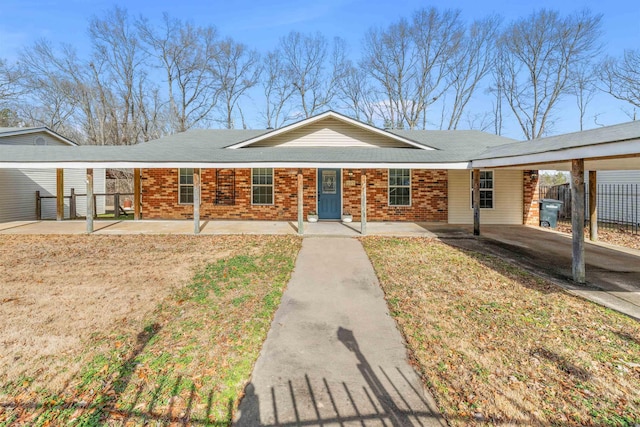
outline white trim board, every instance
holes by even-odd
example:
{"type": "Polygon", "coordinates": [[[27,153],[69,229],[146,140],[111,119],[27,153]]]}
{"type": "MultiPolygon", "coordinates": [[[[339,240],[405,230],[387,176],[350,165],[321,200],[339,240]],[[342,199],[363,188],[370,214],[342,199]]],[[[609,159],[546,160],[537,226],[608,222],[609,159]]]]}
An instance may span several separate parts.
{"type": "Polygon", "coordinates": [[[235,162],[231,163],[203,162],[144,162],[120,161],[74,162],[0,162],[0,169],[22,169],[55,168],[83,169],[92,168],[145,168],[149,169],[160,168],[196,168],[207,169],[230,168],[244,169],[249,168],[331,168],[364,169],[398,169],[402,168],[409,169],[430,169],[434,170],[457,169],[470,169],[470,162],[442,163],[364,163],[294,162],[235,162]]]}

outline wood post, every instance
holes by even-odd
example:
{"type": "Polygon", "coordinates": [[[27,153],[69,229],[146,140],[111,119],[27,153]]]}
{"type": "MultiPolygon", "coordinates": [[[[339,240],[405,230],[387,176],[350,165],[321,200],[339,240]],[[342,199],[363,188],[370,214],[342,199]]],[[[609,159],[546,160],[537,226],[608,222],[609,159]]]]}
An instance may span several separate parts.
{"type": "Polygon", "coordinates": [[[572,272],[573,280],[578,283],[585,283],[584,233],[585,219],[585,196],[584,173],[584,159],[572,159],[571,178],[571,193],[572,239],[572,272]]]}
{"type": "Polygon", "coordinates": [[[297,202],[298,232],[299,236],[304,234],[304,215],[303,208],[304,210],[303,203],[303,177],[302,173],[298,173],[297,178],[297,202]]]}
{"type": "Polygon", "coordinates": [[[86,182],[86,232],[89,234],[94,231],[94,214],[95,210],[93,190],[93,169],[91,168],[86,170],[87,179],[86,182]]]}
{"type": "Polygon", "coordinates": [[[56,220],[61,222],[64,218],[64,169],[58,168],[56,171],[56,220]]]}
{"type": "Polygon", "coordinates": [[[201,188],[200,177],[200,169],[194,168],[193,171],[193,206],[194,228],[194,234],[198,235],[200,232],[200,192],[201,188]]]}
{"type": "Polygon", "coordinates": [[[473,169],[472,176],[473,174],[473,222],[474,226],[473,231],[473,235],[478,236],[480,235],[480,169],[473,169]]]}
{"type": "Polygon", "coordinates": [[[141,216],[141,171],[139,168],[135,168],[134,171],[134,220],[140,220],[141,216]]]}
{"type": "Polygon", "coordinates": [[[70,204],[69,211],[71,220],[72,219],[76,219],[77,217],[77,209],[76,200],[75,189],[71,187],[70,194],[70,204]]]}
{"type": "Polygon", "coordinates": [[[598,241],[598,232],[597,209],[597,171],[589,171],[589,212],[590,234],[590,241],[598,241]]]}
{"type": "Polygon", "coordinates": [[[117,219],[120,217],[120,194],[118,193],[114,193],[113,197],[114,209],[114,218],[117,219]]]}
{"type": "Polygon", "coordinates": [[[361,235],[366,235],[367,231],[367,180],[366,171],[363,169],[361,172],[361,235]]]}
{"type": "Polygon", "coordinates": [[[40,192],[38,189],[35,194],[36,194],[36,218],[37,220],[41,220],[41,201],[40,192]]]}

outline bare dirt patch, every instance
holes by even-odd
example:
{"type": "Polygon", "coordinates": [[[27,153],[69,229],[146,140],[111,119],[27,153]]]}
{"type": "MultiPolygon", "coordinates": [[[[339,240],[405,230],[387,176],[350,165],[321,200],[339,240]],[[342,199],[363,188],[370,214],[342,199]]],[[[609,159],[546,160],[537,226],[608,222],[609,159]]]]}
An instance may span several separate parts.
{"type": "Polygon", "coordinates": [[[436,398],[443,413],[451,425],[576,425],[611,426],[634,425],[640,422],[640,324],[632,319],[566,293],[560,288],[492,256],[451,247],[437,240],[376,238],[364,238],[364,244],[379,277],[391,311],[405,337],[415,362],[436,398]]]}
{"type": "Polygon", "coordinates": [[[0,275],[2,282],[0,289],[0,344],[3,348],[0,358],[0,365],[5,367],[0,374],[0,382],[14,379],[37,366],[40,380],[50,383],[58,375],[58,381],[64,381],[66,375],[60,375],[60,363],[64,366],[81,350],[85,340],[92,335],[138,323],[164,298],[188,280],[198,265],[228,255],[230,249],[219,248],[209,239],[195,239],[185,236],[2,236],[0,242],[0,275]],[[61,361],[60,355],[71,356],[61,361]]]}
{"type": "Polygon", "coordinates": [[[261,345],[300,246],[296,237],[269,236],[41,236],[7,235],[0,237],[0,378],[0,423],[44,425],[66,423],[143,425],[151,421],[193,423],[225,422],[231,416],[261,345]]]}

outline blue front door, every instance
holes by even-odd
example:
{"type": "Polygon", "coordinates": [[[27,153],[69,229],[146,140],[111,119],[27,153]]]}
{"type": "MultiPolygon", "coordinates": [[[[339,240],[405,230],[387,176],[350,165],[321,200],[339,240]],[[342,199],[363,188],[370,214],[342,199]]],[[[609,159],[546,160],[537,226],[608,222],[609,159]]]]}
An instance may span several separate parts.
{"type": "Polygon", "coordinates": [[[341,219],[341,169],[318,169],[318,215],[320,219],[341,219]]]}

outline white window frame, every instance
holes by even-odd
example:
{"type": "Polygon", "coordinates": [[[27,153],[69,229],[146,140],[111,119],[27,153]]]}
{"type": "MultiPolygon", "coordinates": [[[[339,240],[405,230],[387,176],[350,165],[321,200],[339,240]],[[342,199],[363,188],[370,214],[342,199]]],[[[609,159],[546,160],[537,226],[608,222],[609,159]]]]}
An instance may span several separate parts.
{"type": "MultiPolygon", "coordinates": [[[[180,180],[181,174],[181,170],[188,169],[196,170],[195,169],[197,168],[178,168],[177,172],[178,174],[178,204],[181,205],[193,205],[193,202],[182,202],[182,187],[194,187],[194,184],[181,184],[180,180]]],[[[200,204],[202,204],[202,197],[198,198],[200,199],[200,204]]],[[[201,197],[201,187],[203,186],[200,186],[200,195],[201,197]]],[[[193,177],[192,180],[193,182],[193,177]]]]}
{"type": "Polygon", "coordinates": [[[388,191],[388,206],[395,207],[412,207],[412,170],[405,168],[389,168],[388,171],[387,183],[388,191]],[[405,205],[403,204],[391,204],[391,186],[390,182],[391,176],[391,170],[409,170],[409,185],[394,185],[393,188],[409,188],[409,203],[405,205]]]}
{"type": "Polygon", "coordinates": [[[251,168],[251,205],[258,206],[273,206],[275,203],[275,168],[251,168]],[[271,187],[271,203],[254,203],[254,187],[271,187]],[[254,173],[256,169],[271,169],[271,184],[254,184],[254,173]]]}
{"type": "MultiPolygon", "coordinates": [[[[492,176],[491,175],[492,188],[489,189],[485,188],[480,188],[480,192],[492,192],[492,207],[480,207],[480,209],[485,210],[491,210],[495,209],[496,201],[495,195],[496,195],[495,189],[496,187],[496,175],[494,170],[481,169],[479,173],[486,172],[490,172],[492,176]]],[[[473,171],[471,171],[470,178],[470,209],[473,209],[473,171]]]]}

